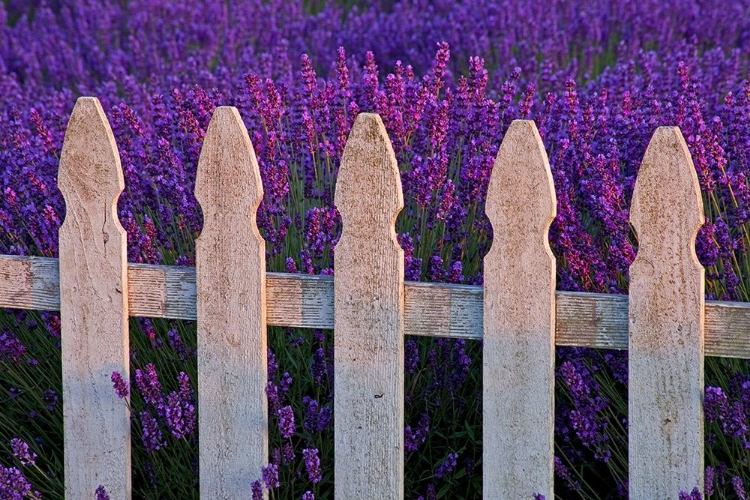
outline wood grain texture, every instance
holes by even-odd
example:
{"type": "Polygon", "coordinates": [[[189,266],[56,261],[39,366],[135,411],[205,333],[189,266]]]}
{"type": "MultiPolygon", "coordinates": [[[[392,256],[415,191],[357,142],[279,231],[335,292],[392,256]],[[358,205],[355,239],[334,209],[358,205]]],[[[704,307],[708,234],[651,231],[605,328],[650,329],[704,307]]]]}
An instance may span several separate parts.
{"type": "Polygon", "coordinates": [[[548,244],[548,230],[556,214],[556,199],[549,162],[537,129],[532,121],[514,120],[509,128],[501,144],[490,179],[485,211],[493,227],[493,243],[484,261],[483,427],[483,499],[530,499],[536,492],[553,499],[555,311],[555,290],[556,276],[555,259],[548,244]]]}
{"type": "Polygon", "coordinates": [[[335,203],[342,215],[343,231],[335,251],[334,306],[334,360],[336,375],[334,402],[335,446],[335,498],[340,500],[359,499],[403,499],[404,454],[403,450],[404,360],[403,336],[404,286],[403,252],[397,242],[394,223],[403,205],[400,178],[394,153],[380,116],[364,113],[357,117],[344,150],[335,192],[335,203]]]}
{"type": "MultiPolygon", "coordinates": [[[[266,395],[267,369],[265,262],[265,243],[257,229],[256,213],[263,196],[259,167],[246,129],[236,108],[220,107],[215,110],[205,136],[198,166],[195,193],[204,213],[204,228],[196,243],[196,268],[199,425],[200,444],[199,465],[201,473],[200,492],[202,498],[239,500],[249,498],[250,481],[258,477],[268,458],[268,424],[266,395]]],[[[164,276],[164,289],[168,292],[171,282],[164,276]]]]}
{"type": "Polygon", "coordinates": [[[60,311],[60,291],[59,260],[54,258],[19,256],[0,255],[0,307],[31,310],[54,311],[60,311]]]}
{"type": "Polygon", "coordinates": [[[34,282],[31,269],[32,260],[24,257],[6,256],[0,269],[0,299],[4,307],[23,309],[33,309],[35,304],[32,295],[33,286],[34,282]]]}
{"type": "Polygon", "coordinates": [[[705,356],[729,357],[750,359],[750,303],[713,301],[707,301],[705,309],[704,338],[705,356]]]}
{"type": "Polygon", "coordinates": [[[555,342],[557,346],[593,347],[598,348],[624,350],[628,348],[628,295],[598,294],[579,292],[556,292],[556,333],[555,342]]]}
{"type": "Polygon", "coordinates": [[[639,247],[637,256],[630,269],[629,332],[629,483],[631,498],[672,499],[678,491],[689,491],[696,486],[703,490],[703,451],[704,271],[695,254],[695,238],[704,218],[699,184],[691,158],[681,133],[677,127],[659,127],[653,136],[645,154],[635,185],[630,217],[638,235],[639,247]]]}
{"type": "MultiPolygon", "coordinates": [[[[483,292],[480,286],[417,282],[405,282],[405,335],[451,338],[478,339],[483,338],[483,292]]],[[[628,295],[556,291],[556,345],[623,350],[628,349],[628,295]]],[[[272,326],[333,329],[333,278],[328,276],[276,273],[266,273],[267,324],[272,326]]],[[[196,320],[195,268],[129,263],[129,316],[196,320]]],[[[59,311],[59,285],[58,262],[55,258],[6,256],[0,255],[0,307],[52,311],[59,311]],[[30,279],[25,272],[20,273],[15,269],[25,267],[27,261],[31,266],[30,279]]],[[[715,301],[705,301],[705,355],[735,358],[750,359],[750,303],[715,301]]]]}
{"type": "Polygon", "coordinates": [[[294,274],[267,273],[267,298],[268,320],[270,325],[279,326],[326,329],[332,329],[334,324],[334,287],[333,278],[328,276],[317,276],[294,274]]]}
{"type": "Polygon", "coordinates": [[[473,339],[480,339],[483,335],[483,294],[482,287],[476,286],[435,283],[407,282],[405,286],[405,334],[419,336],[473,339]]]}
{"type": "Polygon", "coordinates": [[[58,185],[66,204],[66,217],[59,231],[59,263],[64,435],[65,498],[92,498],[98,485],[104,485],[113,499],[129,499],[131,495],[130,421],[127,407],[112,390],[111,373],[116,370],[129,380],[128,295],[126,234],[117,217],[116,203],[124,185],[119,155],[111,129],[98,100],[93,98],[79,98],[72,113],[65,136],[59,166],[58,185]]]}
{"type": "Polygon", "coordinates": [[[196,305],[196,269],[188,267],[164,266],[130,263],[128,271],[130,294],[130,306],[131,316],[138,317],[154,317],[176,319],[197,320],[196,305]]]}

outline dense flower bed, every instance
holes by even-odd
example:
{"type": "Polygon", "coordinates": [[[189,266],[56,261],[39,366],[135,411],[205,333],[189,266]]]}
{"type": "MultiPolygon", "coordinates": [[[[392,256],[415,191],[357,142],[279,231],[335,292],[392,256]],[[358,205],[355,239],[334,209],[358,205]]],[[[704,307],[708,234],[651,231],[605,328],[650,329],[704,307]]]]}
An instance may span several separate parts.
{"type": "MultiPolygon", "coordinates": [[[[65,124],[78,94],[96,95],[102,100],[120,149],[127,188],[117,206],[128,235],[129,261],[191,265],[202,213],[192,193],[201,141],[215,105],[236,104],[251,134],[266,189],[258,220],[267,244],[269,270],[330,274],[341,221],[332,203],[337,167],[352,123],[359,110],[381,114],[400,163],[406,208],[396,221],[408,279],[482,284],[482,259],[492,241],[492,229],[483,212],[490,169],[506,128],[514,118],[534,118],[547,147],[558,197],[558,216],[549,232],[561,289],[626,294],[629,266],[638,248],[627,219],[638,164],[657,125],[679,124],[694,158],[708,219],[697,240],[698,256],[706,268],[707,298],[750,301],[750,3],[746,1],[696,2],[615,2],[602,7],[583,1],[557,2],[542,9],[534,2],[407,2],[366,7],[253,1],[159,2],[52,1],[48,3],[5,0],[0,15],[0,253],[57,256],[57,231],[66,211],[55,181],[65,124]]],[[[474,342],[406,339],[406,498],[478,498],[481,491],[481,346],[474,342]]],[[[195,327],[189,322],[132,320],[132,380],[112,379],[120,395],[130,391],[134,434],[134,484],[137,498],[197,498],[197,465],[195,327]]],[[[0,311],[0,495],[62,497],[62,434],[59,321],[55,314],[0,311]]],[[[270,328],[269,333],[269,401],[272,451],[268,468],[248,480],[248,496],[270,487],[275,498],[332,498],[332,333],[270,328]]],[[[555,473],[557,493],[566,498],[627,498],[627,353],[558,348],[555,473]]],[[[706,497],[743,498],[750,471],[745,459],[749,447],[750,370],[744,361],[711,359],[706,362],[706,497]]]]}

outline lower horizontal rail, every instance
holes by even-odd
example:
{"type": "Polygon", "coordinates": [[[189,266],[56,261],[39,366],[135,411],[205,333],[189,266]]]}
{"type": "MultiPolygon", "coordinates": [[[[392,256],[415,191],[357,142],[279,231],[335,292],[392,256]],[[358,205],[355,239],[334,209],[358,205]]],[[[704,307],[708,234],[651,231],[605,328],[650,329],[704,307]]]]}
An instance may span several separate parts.
{"type": "MultiPolygon", "coordinates": [[[[483,328],[483,289],[479,286],[413,282],[405,284],[405,335],[473,339],[481,339],[483,328]]],[[[628,299],[626,295],[601,294],[557,291],[556,296],[556,345],[612,349],[628,349],[628,299]]],[[[195,268],[138,264],[128,265],[130,316],[196,320],[196,281],[195,268]]],[[[267,325],[306,328],[333,329],[333,277],[277,273],[267,273],[267,325]]],[[[12,256],[0,256],[0,308],[10,308],[56,311],[60,308],[58,260],[51,258],[12,256]]],[[[717,301],[707,301],[705,311],[705,355],[750,359],[750,303],[717,301]]]]}

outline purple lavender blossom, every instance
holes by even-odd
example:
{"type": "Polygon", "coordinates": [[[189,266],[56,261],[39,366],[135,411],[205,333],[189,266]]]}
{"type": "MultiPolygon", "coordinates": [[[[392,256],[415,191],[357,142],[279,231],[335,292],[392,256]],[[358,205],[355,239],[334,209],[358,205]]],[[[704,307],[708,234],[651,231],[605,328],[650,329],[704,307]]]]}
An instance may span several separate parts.
{"type": "Polygon", "coordinates": [[[35,465],[36,463],[37,454],[29,450],[29,444],[18,438],[13,438],[10,442],[11,449],[14,455],[20,462],[24,466],[35,465]]]}
{"type": "Polygon", "coordinates": [[[18,364],[27,352],[25,347],[18,338],[9,333],[2,333],[0,336],[0,361],[6,359],[18,364]]]}
{"type": "Polygon", "coordinates": [[[288,442],[285,442],[282,448],[282,460],[285,465],[289,465],[293,463],[296,457],[292,444],[288,442]]]}
{"type": "Polygon", "coordinates": [[[141,412],[142,441],[146,452],[150,454],[167,446],[157,420],[147,411],[141,412]]]}
{"type": "Polygon", "coordinates": [[[160,382],[154,364],[146,364],[145,370],[136,369],[135,379],[137,387],[146,404],[156,409],[158,414],[162,416],[164,412],[164,399],[160,382]]]}
{"type": "Polygon", "coordinates": [[[574,478],[571,474],[569,470],[558,456],[554,456],[554,465],[555,475],[565,481],[567,486],[569,490],[576,491],[581,489],[580,482],[574,478]]]}
{"type": "Polygon", "coordinates": [[[179,396],[176,392],[171,392],[167,399],[166,410],[165,412],[167,425],[169,430],[176,439],[180,439],[186,436],[190,430],[183,414],[183,410],[181,398],[179,396]]]}
{"type": "Polygon", "coordinates": [[[45,407],[49,412],[53,412],[57,406],[59,402],[59,398],[53,389],[49,389],[44,392],[43,400],[46,406],[45,407]]]}
{"type": "Polygon", "coordinates": [[[123,399],[129,396],[129,391],[127,382],[123,378],[119,372],[113,371],[111,376],[111,380],[113,384],[113,388],[120,399],[123,399]]]}
{"type": "Polygon", "coordinates": [[[293,410],[291,406],[286,406],[281,408],[278,412],[279,422],[278,426],[282,437],[286,439],[290,438],[294,435],[295,429],[294,414],[293,410]]]}
{"type": "Polygon", "coordinates": [[[262,469],[262,478],[266,488],[270,490],[276,488],[280,487],[279,476],[279,468],[277,464],[272,463],[262,469]]]}
{"type": "Polygon", "coordinates": [[[419,355],[417,343],[413,339],[409,339],[411,340],[406,341],[404,348],[405,348],[405,365],[404,367],[405,373],[412,374],[416,371],[419,359],[419,355]]]}
{"type": "Polygon", "coordinates": [[[696,486],[692,491],[691,493],[681,492],[679,494],[679,500],[702,500],[702,496],[698,488],[696,486]]]}
{"type": "Polygon", "coordinates": [[[327,362],[325,352],[322,348],[318,348],[314,353],[313,358],[313,362],[311,368],[311,375],[317,384],[322,384],[324,379],[327,374],[327,362]]]}
{"type": "Polygon", "coordinates": [[[417,451],[421,445],[425,443],[430,429],[430,418],[427,413],[423,413],[420,417],[420,419],[416,429],[412,430],[412,427],[408,425],[405,428],[405,435],[404,440],[405,450],[407,454],[417,451]]]}
{"type": "Polygon", "coordinates": [[[256,480],[257,481],[252,482],[251,487],[252,496],[252,500],[263,500],[263,488],[260,481],[256,480]]]}
{"type": "Polygon", "coordinates": [[[322,476],[320,468],[320,460],[317,449],[313,448],[314,449],[304,449],[302,453],[304,460],[308,478],[313,484],[317,484],[322,480],[322,476]]]}
{"type": "Polygon", "coordinates": [[[448,474],[454,470],[457,464],[458,457],[458,453],[449,453],[443,463],[439,466],[435,472],[435,477],[441,480],[444,475],[448,474]]]}
{"type": "Polygon", "coordinates": [[[293,382],[293,378],[291,376],[288,372],[284,372],[281,377],[280,384],[279,389],[280,387],[280,393],[282,397],[289,391],[293,382]]]}
{"type": "Polygon", "coordinates": [[[303,425],[304,430],[310,433],[321,432],[328,428],[332,421],[333,415],[330,407],[324,407],[320,408],[320,403],[309,396],[304,396],[302,401],[305,409],[305,417],[303,425]]]}
{"type": "Polygon", "coordinates": [[[731,481],[732,487],[739,500],[746,500],[746,495],[743,482],[741,478],[737,476],[734,476],[731,481]]]}
{"type": "Polygon", "coordinates": [[[185,346],[183,341],[181,337],[176,329],[171,329],[168,333],[168,340],[169,344],[172,348],[178,355],[182,363],[186,362],[190,356],[190,352],[188,350],[185,346]]]}
{"type": "Polygon", "coordinates": [[[96,490],[95,492],[96,496],[96,500],[110,500],[110,498],[104,486],[103,485],[99,485],[96,490]]]}
{"type": "Polygon", "coordinates": [[[177,379],[179,387],[179,395],[183,402],[189,402],[193,401],[193,390],[190,384],[190,380],[188,375],[181,371],[178,375],[177,379]]]}
{"type": "Polygon", "coordinates": [[[274,382],[269,380],[266,385],[265,392],[267,397],[269,409],[272,414],[280,412],[281,407],[281,399],[280,392],[278,386],[274,382]]]}
{"type": "Polygon", "coordinates": [[[12,500],[22,500],[28,498],[41,499],[41,494],[37,491],[32,491],[32,485],[19,469],[13,467],[7,468],[0,464],[0,498],[12,500]]]}

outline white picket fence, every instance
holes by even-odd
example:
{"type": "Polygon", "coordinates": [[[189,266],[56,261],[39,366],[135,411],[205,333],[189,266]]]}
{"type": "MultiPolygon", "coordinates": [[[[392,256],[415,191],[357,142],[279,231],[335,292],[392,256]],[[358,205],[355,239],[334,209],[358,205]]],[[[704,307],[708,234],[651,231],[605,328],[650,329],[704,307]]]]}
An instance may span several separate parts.
{"type": "Polygon", "coordinates": [[[268,460],[266,381],[266,325],[335,329],[335,498],[403,499],[404,457],[404,335],[483,339],[483,490],[485,499],[530,499],[534,492],[553,497],[554,345],[629,349],[629,484],[632,499],[668,499],[703,483],[703,354],[750,358],[750,304],[704,301],[704,272],[695,255],[694,239],[704,218],[694,166],[679,129],[667,126],[657,129],[644,157],[633,197],[631,218],[639,237],[639,254],[631,269],[630,296],[555,292],[555,261],[548,244],[548,229],[556,213],[556,198],[547,157],[533,121],[514,121],[505,136],[492,173],[486,209],[495,233],[492,249],[485,259],[485,287],[404,282],[403,256],[393,227],[403,202],[397,163],[384,126],[376,114],[360,114],[349,136],[340,169],[335,200],[343,220],[343,233],[335,251],[335,277],[266,273],[264,244],[255,221],[263,190],[253,147],[237,110],[229,107],[217,108],[207,131],[199,163],[196,191],[206,221],[197,245],[196,269],[126,263],[126,234],[118,221],[115,203],[124,186],[116,143],[98,100],[81,97],[71,116],[60,161],[59,186],[67,203],[67,215],[59,233],[59,259],[0,256],[0,307],[61,311],[66,498],[91,499],[100,483],[118,500],[131,498],[130,422],[126,406],[115,395],[109,378],[114,370],[129,376],[128,316],[197,320],[201,499],[249,499],[249,485],[268,460]]]}

